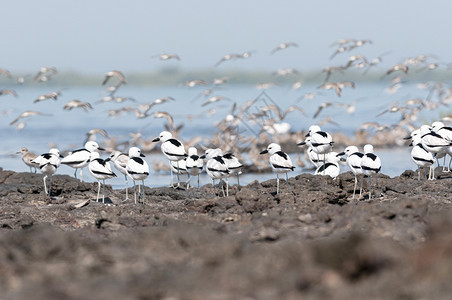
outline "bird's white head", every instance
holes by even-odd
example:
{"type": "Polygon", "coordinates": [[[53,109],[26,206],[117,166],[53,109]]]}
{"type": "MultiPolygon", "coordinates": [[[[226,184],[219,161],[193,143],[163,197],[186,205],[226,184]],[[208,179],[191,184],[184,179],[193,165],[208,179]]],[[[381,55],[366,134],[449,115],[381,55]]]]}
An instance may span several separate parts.
{"type": "Polygon", "coordinates": [[[223,153],[221,149],[220,148],[216,148],[214,149],[206,149],[205,153],[205,157],[208,159],[218,156],[224,155],[223,154],[223,153]]]}
{"type": "Polygon", "coordinates": [[[197,155],[198,153],[197,149],[194,147],[189,147],[188,150],[188,155],[190,156],[194,155],[197,155]]]}
{"type": "Polygon", "coordinates": [[[144,154],[142,154],[140,149],[137,147],[132,147],[129,149],[129,153],[128,153],[130,158],[135,157],[144,157],[144,154]]]}
{"type": "Polygon", "coordinates": [[[271,155],[272,155],[277,152],[282,150],[280,145],[275,143],[270,143],[272,144],[269,144],[265,151],[266,151],[271,155]]]}
{"type": "Polygon", "coordinates": [[[57,156],[58,157],[60,157],[60,152],[59,150],[55,148],[51,148],[49,151],[49,153],[50,153],[57,156]]]}
{"type": "Polygon", "coordinates": [[[431,132],[431,127],[427,125],[422,125],[420,128],[420,132],[421,136],[422,136],[431,132]]]}
{"type": "Polygon", "coordinates": [[[354,146],[349,146],[345,148],[344,153],[348,156],[349,156],[354,153],[359,152],[359,151],[358,147],[354,146]]]}
{"type": "Polygon", "coordinates": [[[113,161],[114,161],[118,158],[121,153],[121,151],[115,150],[117,151],[113,151],[110,155],[110,159],[113,161]]]}
{"type": "Polygon", "coordinates": [[[85,149],[91,152],[98,150],[104,150],[103,148],[99,147],[98,143],[94,141],[89,141],[85,143],[85,149]]]}
{"type": "Polygon", "coordinates": [[[309,127],[308,134],[305,136],[308,136],[312,134],[313,133],[321,131],[321,130],[320,126],[316,125],[312,125],[309,127]]]}
{"type": "Polygon", "coordinates": [[[435,132],[444,127],[444,123],[443,123],[439,121],[435,121],[437,122],[433,122],[431,127],[432,131],[434,131],[435,132]]]}
{"type": "Polygon", "coordinates": [[[158,142],[159,141],[163,143],[164,142],[172,138],[172,133],[167,131],[163,131],[158,135],[160,136],[156,138],[152,141],[154,142],[158,142]]]}
{"type": "Polygon", "coordinates": [[[365,154],[369,153],[373,153],[373,146],[369,144],[366,144],[364,147],[364,152],[365,154]]]}

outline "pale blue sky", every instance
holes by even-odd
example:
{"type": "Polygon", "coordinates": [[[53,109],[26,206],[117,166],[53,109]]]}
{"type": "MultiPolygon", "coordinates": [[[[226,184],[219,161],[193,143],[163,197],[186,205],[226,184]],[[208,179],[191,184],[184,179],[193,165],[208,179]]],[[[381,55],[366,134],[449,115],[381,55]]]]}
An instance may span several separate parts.
{"type": "Polygon", "coordinates": [[[450,16],[452,3],[448,1],[402,1],[314,0],[310,1],[266,0],[241,1],[237,0],[220,1],[206,0],[193,1],[175,0],[156,1],[136,0],[119,1],[111,0],[83,0],[73,1],[51,0],[15,0],[2,4],[3,11],[1,20],[2,36],[0,44],[0,67],[15,71],[33,71],[42,66],[54,66],[61,70],[76,70],[82,72],[103,72],[113,69],[128,71],[154,71],[168,65],[177,65],[184,69],[211,68],[225,54],[252,50],[256,51],[251,59],[224,63],[218,69],[258,69],[273,70],[290,67],[303,71],[341,63],[348,55],[341,56],[330,62],[329,57],[334,50],[328,46],[339,38],[372,39],[374,44],[355,51],[371,58],[387,51],[392,51],[386,60],[392,62],[401,61],[404,57],[430,53],[438,55],[440,60],[447,63],[452,61],[452,40],[450,16]],[[163,52],[176,53],[183,59],[179,62],[163,62],[150,57],[163,52]],[[297,42],[301,47],[287,49],[270,56],[269,52],[281,42],[297,42]]]}

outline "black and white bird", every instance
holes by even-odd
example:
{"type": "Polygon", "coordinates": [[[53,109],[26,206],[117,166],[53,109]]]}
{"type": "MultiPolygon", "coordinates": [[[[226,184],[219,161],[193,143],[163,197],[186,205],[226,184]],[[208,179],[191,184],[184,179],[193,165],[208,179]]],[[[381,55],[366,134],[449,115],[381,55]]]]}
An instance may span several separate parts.
{"type": "Polygon", "coordinates": [[[146,156],[140,152],[142,151],[137,147],[131,147],[129,150],[129,160],[126,165],[126,170],[129,177],[132,178],[134,185],[134,197],[135,205],[137,202],[137,194],[136,185],[135,181],[141,180],[142,184],[142,202],[144,205],[144,179],[148,178],[149,172],[149,167],[146,161],[141,158],[146,156]]]}
{"type": "Polygon", "coordinates": [[[346,162],[351,171],[354,175],[355,179],[354,182],[354,186],[352,199],[354,199],[355,194],[359,175],[362,175],[361,182],[360,192],[359,197],[360,198],[362,194],[363,182],[363,172],[361,168],[361,162],[364,155],[363,153],[359,152],[359,149],[355,146],[347,146],[343,152],[339,153],[339,155],[346,155],[347,157],[346,162]]]}
{"type": "Polygon", "coordinates": [[[380,172],[381,168],[381,161],[379,157],[373,153],[373,146],[367,143],[364,147],[364,155],[362,158],[361,163],[361,167],[363,174],[369,177],[369,201],[371,198],[371,186],[372,182],[371,178],[374,173],[376,176],[376,185],[378,189],[378,173],[380,172]]]}
{"type": "Polygon", "coordinates": [[[124,174],[126,185],[126,197],[123,201],[123,202],[129,200],[128,193],[128,179],[126,167],[129,160],[129,155],[120,151],[115,151],[111,153],[110,158],[114,165],[117,170],[123,174],[124,174]]]}
{"type": "MultiPolygon", "coordinates": [[[[162,152],[167,158],[170,162],[170,168],[171,166],[171,161],[177,162],[176,164],[177,166],[178,162],[186,158],[187,156],[185,149],[182,143],[178,140],[174,138],[170,132],[166,131],[162,131],[158,137],[152,140],[152,142],[161,142],[161,148],[162,152]]],[[[171,182],[170,187],[174,187],[173,182],[173,171],[171,168],[171,182]]],[[[178,183],[177,187],[181,186],[180,185],[180,181],[179,174],[177,174],[178,183]]]]}
{"type": "Polygon", "coordinates": [[[61,156],[59,150],[55,148],[51,148],[48,153],[41,154],[31,161],[39,165],[39,168],[44,175],[43,179],[45,195],[51,197],[52,176],[57,170],[60,165],[60,160],[61,156]],[[49,189],[47,189],[46,182],[46,177],[50,177],[49,181],[49,189]]]}
{"type": "Polygon", "coordinates": [[[237,181],[238,187],[240,190],[240,184],[239,177],[242,172],[243,164],[241,163],[240,162],[238,158],[231,153],[227,153],[222,156],[224,160],[225,160],[229,171],[230,171],[229,175],[232,176],[237,176],[237,181]]]}
{"type": "Polygon", "coordinates": [[[325,158],[325,154],[320,154],[320,155],[315,152],[314,151],[311,144],[311,137],[306,137],[305,141],[297,144],[299,146],[307,145],[308,147],[306,150],[306,154],[310,162],[314,165],[315,169],[319,168],[322,164],[323,165],[325,158]]]}
{"type": "Polygon", "coordinates": [[[77,170],[80,169],[80,183],[83,180],[82,173],[83,168],[89,164],[91,156],[91,152],[102,150],[106,150],[98,146],[96,141],[89,141],[85,143],[84,148],[75,150],[61,160],[61,164],[67,165],[73,168],[75,168],[74,177],[77,178],[77,170]]]}
{"type": "MultiPolygon", "coordinates": [[[[321,128],[317,125],[313,125],[309,127],[309,130],[306,136],[306,137],[310,137],[310,143],[312,147],[313,151],[319,155],[324,154],[331,152],[333,144],[334,143],[330,134],[321,130],[321,128]]],[[[324,157],[324,165],[325,163],[325,155],[324,157]]]]}
{"type": "MultiPolygon", "coordinates": [[[[431,130],[432,131],[438,134],[446,140],[448,141],[452,141],[452,127],[446,126],[445,126],[443,122],[438,121],[432,123],[431,130]]],[[[449,155],[449,162],[447,165],[447,170],[444,166],[443,168],[443,172],[450,172],[450,167],[452,160],[452,147],[445,148],[445,152],[449,155]]]]}
{"type": "Polygon", "coordinates": [[[329,152],[329,153],[324,156],[326,156],[325,160],[325,164],[323,164],[316,169],[315,174],[316,175],[329,176],[334,179],[340,174],[340,165],[339,165],[341,161],[340,153],[334,152],[329,152]]]}
{"type": "MultiPolygon", "coordinates": [[[[203,157],[207,158],[206,167],[206,171],[210,178],[212,179],[214,191],[214,194],[217,195],[215,189],[215,180],[219,178],[219,191],[222,187],[223,192],[223,196],[228,196],[228,185],[226,188],[226,195],[222,183],[223,183],[223,179],[227,179],[230,173],[227,164],[225,160],[222,156],[222,151],[218,148],[215,149],[207,149],[203,157]]],[[[221,193],[218,191],[218,195],[221,193]]]]}
{"type": "MultiPolygon", "coordinates": [[[[430,126],[426,125],[422,125],[420,128],[421,142],[424,149],[432,153],[436,159],[439,167],[438,155],[445,153],[446,149],[447,149],[452,145],[451,141],[444,138],[436,132],[431,131],[430,126]]],[[[433,166],[433,174],[431,180],[435,180],[435,170],[433,166]]]]}
{"type": "MultiPolygon", "coordinates": [[[[413,147],[411,151],[411,157],[414,162],[418,167],[418,180],[420,180],[420,168],[430,167],[428,180],[432,180],[432,167],[434,164],[434,158],[431,152],[427,151],[423,146],[421,141],[420,130],[415,130],[409,138],[412,140],[410,144],[413,147]]],[[[426,171],[428,169],[425,169],[425,173],[426,171]]]]}
{"type": "Polygon", "coordinates": [[[35,174],[39,166],[39,164],[32,162],[37,156],[37,155],[29,151],[26,147],[23,147],[19,150],[21,151],[16,152],[17,154],[21,154],[21,158],[24,163],[30,168],[30,171],[31,173],[33,168],[35,174]]]}
{"type": "Polygon", "coordinates": [[[277,194],[279,194],[279,173],[286,173],[286,180],[288,185],[288,172],[293,171],[295,167],[294,167],[290,158],[285,152],[281,151],[281,145],[274,143],[270,143],[266,149],[260,152],[260,154],[270,153],[269,161],[272,168],[273,172],[276,172],[277,176],[277,194]]]}
{"type": "Polygon", "coordinates": [[[182,159],[184,160],[176,161],[170,161],[170,166],[172,171],[177,174],[180,175],[182,175],[187,174],[186,161],[186,159],[182,159]]]}
{"type": "Polygon", "coordinates": [[[189,148],[188,149],[188,156],[186,159],[185,163],[187,171],[187,172],[189,176],[187,183],[187,189],[189,189],[190,185],[191,177],[193,176],[197,176],[198,178],[198,189],[199,187],[199,175],[203,170],[204,162],[202,158],[198,155],[198,151],[195,147],[191,147],[189,148]]]}
{"type": "Polygon", "coordinates": [[[116,174],[112,170],[109,162],[110,158],[105,159],[101,159],[99,153],[93,151],[91,154],[91,158],[89,163],[88,168],[92,176],[98,180],[98,190],[96,200],[97,203],[99,200],[101,184],[102,179],[102,203],[105,203],[105,180],[110,179],[116,177],[116,174]]]}

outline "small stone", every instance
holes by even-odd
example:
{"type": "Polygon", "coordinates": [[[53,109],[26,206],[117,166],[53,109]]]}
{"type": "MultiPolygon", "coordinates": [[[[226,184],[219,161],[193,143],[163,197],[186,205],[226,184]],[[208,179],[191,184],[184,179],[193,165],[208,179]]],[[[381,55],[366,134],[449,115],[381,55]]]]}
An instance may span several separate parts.
{"type": "Polygon", "coordinates": [[[298,220],[304,223],[308,223],[307,224],[311,223],[313,219],[311,214],[309,213],[307,214],[299,215],[298,218],[298,220]]]}

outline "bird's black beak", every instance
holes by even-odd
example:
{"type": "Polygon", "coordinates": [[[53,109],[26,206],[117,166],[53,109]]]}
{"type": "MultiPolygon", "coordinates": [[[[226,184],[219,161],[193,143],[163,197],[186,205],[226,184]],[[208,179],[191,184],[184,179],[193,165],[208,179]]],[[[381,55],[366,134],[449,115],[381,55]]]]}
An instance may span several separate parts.
{"type": "Polygon", "coordinates": [[[142,153],[140,153],[140,157],[144,157],[146,156],[142,153]]]}
{"type": "Polygon", "coordinates": [[[402,138],[405,140],[407,140],[413,138],[411,136],[407,136],[407,137],[402,138]]]}
{"type": "Polygon", "coordinates": [[[268,150],[267,149],[262,151],[261,150],[260,154],[264,154],[268,153],[268,150]]]}
{"type": "Polygon", "coordinates": [[[301,142],[296,144],[299,146],[301,146],[306,144],[306,142],[301,142]]]}
{"type": "Polygon", "coordinates": [[[160,140],[160,138],[158,137],[156,138],[155,138],[151,141],[154,142],[159,142],[160,140]]]}
{"type": "Polygon", "coordinates": [[[309,137],[310,136],[310,132],[308,132],[305,136],[305,137],[309,137]]]}
{"type": "Polygon", "coordinates": [[[206,157],[206,155],[204,153],[203,155],[199,157],[202,159],[205,159],[206,157]]]}
{"type": "Polygon", "coordinates": [[[345,152],[341,152],[337,154],[337,156],[341,156],[345,155],[345,152]]]}
{"type": "Polygon", "coordinates": [[[98,147],[98,150],[103,151],[105,151],[105,149],[101,147],[98,147]]]}
{"type": "Polygon", "coordinates": [[[60,154],[59,156],[60,158],[64,158],[64,156],[60,154]]]}
{"type": "Polygon", "coordinates": [[[111,158],[109,157],[107,158],[103,161],[107,162],[111,160],[111,158]]]}

